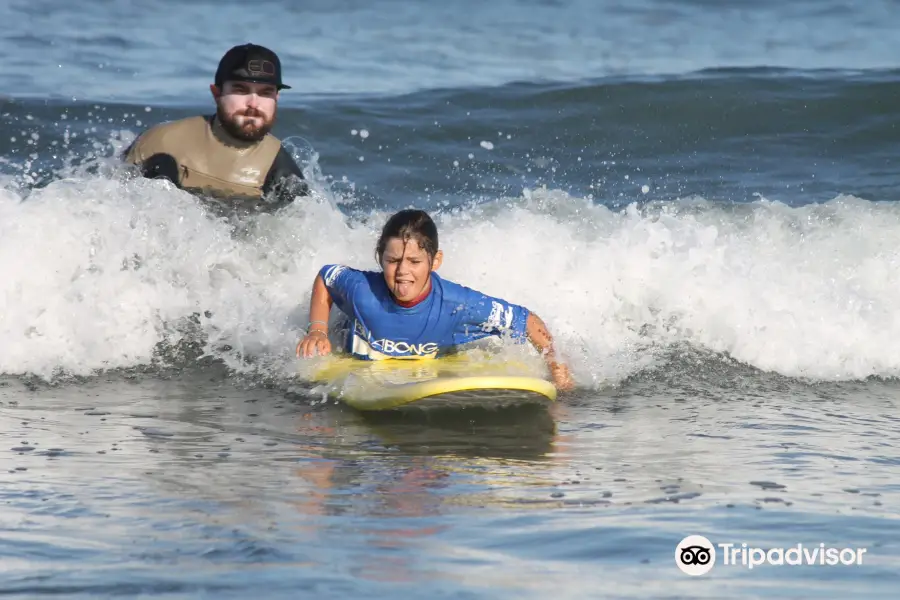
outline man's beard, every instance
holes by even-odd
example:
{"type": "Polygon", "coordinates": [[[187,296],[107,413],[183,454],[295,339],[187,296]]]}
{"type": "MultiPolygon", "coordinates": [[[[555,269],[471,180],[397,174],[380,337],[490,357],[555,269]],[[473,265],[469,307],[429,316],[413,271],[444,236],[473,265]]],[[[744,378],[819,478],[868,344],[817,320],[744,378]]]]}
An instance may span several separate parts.
{"type": "Polygon", "coordinates": [[[274,123],[274,119],[270,122],[265,122],[265,117],[262,113],[255,109],[246,109],[241,114],[236,114],[230,120],[221,110],[221,108],[217,108],[217,116],[224,130],[235,138],[243,141],[254,142],[262,140],[271,129],[274,123]],[[235,119],[238,117],[257,117],[263,119],[263,123],[259,127],[247,122],[243,127],[238,125],[235,119]]]}

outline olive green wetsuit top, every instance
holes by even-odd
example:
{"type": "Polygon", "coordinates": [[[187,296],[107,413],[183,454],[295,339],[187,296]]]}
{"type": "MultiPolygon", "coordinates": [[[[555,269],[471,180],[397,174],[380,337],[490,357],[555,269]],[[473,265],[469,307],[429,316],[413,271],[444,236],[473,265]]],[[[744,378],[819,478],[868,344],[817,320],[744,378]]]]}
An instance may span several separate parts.
{"type": "Polygon", "coordinates": [[[154,126],[140,135],[126,151],[125,160],[140,167],[144,178],[166,178],[183,190],[202,195],[231,200],[260,209],[275,209],[290,203],[299,195],[308,195],[308,188],[302,172],[278,139],[269,133],[260,141],[250,142],[237,139],[228,133],[215,116],[196,116],[154,126]]]}

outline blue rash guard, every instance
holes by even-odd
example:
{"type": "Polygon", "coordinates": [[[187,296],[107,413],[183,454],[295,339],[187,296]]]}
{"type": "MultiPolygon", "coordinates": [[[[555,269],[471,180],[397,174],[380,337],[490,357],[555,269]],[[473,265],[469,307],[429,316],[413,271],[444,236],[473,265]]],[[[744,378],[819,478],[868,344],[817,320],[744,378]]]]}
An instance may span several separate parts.
{"type": "Polygon", "coordinates": [[[350,329],[345,350],[358,359],[376,360],[390,358],[431,358],[448,352],[458,346],[490,336],[508,334],[517,339],[524,338],[529,310],[441,278],[435,272],[431,272],[431,289],[425,299],[411,307],[404,307],[396,303],[381,272],[363,271],[340,265],[326,265],[319,272],[334,302],[350,319],[350,329]]]}

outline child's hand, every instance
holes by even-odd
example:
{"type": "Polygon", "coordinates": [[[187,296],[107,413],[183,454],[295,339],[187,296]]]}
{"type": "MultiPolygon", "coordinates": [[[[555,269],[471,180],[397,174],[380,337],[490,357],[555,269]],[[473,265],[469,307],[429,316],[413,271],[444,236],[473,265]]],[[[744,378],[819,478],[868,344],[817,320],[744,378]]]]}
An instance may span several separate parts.
{"type": "Polygon", "coordinates": [[[550,371],[553,381],[559,391],[569,391],[574,389],[575,385],[574,381],[568,368],[565,364],[554,362],[550,364],[550,371]]]}
{"type": "Polygon", "coordinates": [[[330,354],[331,350],[331,345],[326,332],[319,330],[312,330],[299,342],[296,349],[296,353],[298,357],[309,358],[317,355],[322,356],[330,354]]]}

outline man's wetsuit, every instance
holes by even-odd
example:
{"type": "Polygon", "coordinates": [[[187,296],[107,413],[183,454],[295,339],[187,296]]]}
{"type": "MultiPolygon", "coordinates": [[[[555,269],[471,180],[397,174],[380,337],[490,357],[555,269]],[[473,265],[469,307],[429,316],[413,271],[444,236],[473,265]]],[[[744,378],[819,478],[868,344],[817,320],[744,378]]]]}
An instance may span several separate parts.
{"type": "Polygon", "coordinates": [[[150,178],[165,177],[180,188],[193,193],[236,201],[246,207],[267,210],[279,208],[291,202],[299,195],[308,195],[308,186],[301,171],[279,140],[270,134],[256,142],[242,141],[230,135],[215,116],[198,116],[158,125],[147,130],[126,150],[125,160],[140,167],[143,176],[150,178]]]}

